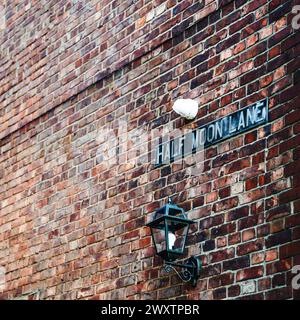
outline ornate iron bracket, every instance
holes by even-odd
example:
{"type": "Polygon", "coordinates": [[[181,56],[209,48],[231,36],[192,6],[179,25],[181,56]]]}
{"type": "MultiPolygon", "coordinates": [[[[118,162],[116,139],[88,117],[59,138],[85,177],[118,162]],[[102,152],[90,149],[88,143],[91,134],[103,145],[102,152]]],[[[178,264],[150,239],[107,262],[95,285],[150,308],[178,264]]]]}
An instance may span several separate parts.
{"type": "Polygon", "coordinates": [[[200,259],[193,256],[187,260],[187,264],[180,264],[168,261],[166,261],[164,266],[164,270],[169,273],[173,270],[180,277],[183,282],[190,282],[194,288],[196,286],[197,280],[199,277],[200,271],[202,266],[201,263],[200,259]],[[178,272],[176,268],[176,267],[183,268],[183,272],[178,272]]]}

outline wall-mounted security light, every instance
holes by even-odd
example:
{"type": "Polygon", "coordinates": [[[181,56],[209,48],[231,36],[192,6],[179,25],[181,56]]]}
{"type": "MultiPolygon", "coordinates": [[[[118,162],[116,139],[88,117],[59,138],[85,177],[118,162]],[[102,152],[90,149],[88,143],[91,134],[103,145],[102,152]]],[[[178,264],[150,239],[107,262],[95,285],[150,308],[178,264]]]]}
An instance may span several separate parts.
{"type": "Polygon", "coordinates": [[[192,256],[188,259],[186,264],[179,264],[172,261],[184,255],[185,251],[186,242],[190,225],[196,222],[188,219],[183,209],[172,203],[171,199],[169,199],[169,203],[159,209],[155,213],[154,220],[147,224],[151,229],[153,241],[156,249],[156,253],[165,260],[165,270],[169,273],[172,269],[177,273],[184,282],[191,282],[193,286],[195,286],[198,278],[201,267],[201,263],[200,259],[192,256]],[[179,274],[176,269],[177,267],[182,268],[183,272],[179,274]]]}
{"type": "Polygon", "coordinates": [[[190,99],[179,99],[174,103],[173,108],[173,109],[176,113],[189,120],[193,120],[197,115],[198,111],[198,102],[194,100],[190,99]]]}

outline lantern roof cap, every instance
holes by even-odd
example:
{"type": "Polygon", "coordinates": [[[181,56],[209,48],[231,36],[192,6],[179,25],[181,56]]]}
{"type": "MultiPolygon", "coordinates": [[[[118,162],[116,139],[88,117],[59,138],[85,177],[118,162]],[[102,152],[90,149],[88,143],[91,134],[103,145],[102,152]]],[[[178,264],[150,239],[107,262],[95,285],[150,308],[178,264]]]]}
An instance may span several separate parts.
{"type": "Polygon", "coordinates": [[[169,215],[165,215],[163,216],[159,216],[161,217],[154,218],[154,220],[148,223],[147,222],[147,226],[151,227],[155,227],[159,225],[162,221],[166,220],[184,224],[187,225],[187,224],[190,225],[195,223],[195,221],[188,219],[184,217],[178,217],[169,215]]]}
{"type": "Polygon", "coordinates": [[[166,204],[160,208],[155,211],[154,219],[147,225],[152,226],[161,221],[165,219],[171,220],[175,220],[178,222],[186,223],[190,224],[195,223],[195,221],[188,219],[186,214],[183,208],[180,207],[173,203],[170,197],[169,196],[168,203],[166,204]]]}

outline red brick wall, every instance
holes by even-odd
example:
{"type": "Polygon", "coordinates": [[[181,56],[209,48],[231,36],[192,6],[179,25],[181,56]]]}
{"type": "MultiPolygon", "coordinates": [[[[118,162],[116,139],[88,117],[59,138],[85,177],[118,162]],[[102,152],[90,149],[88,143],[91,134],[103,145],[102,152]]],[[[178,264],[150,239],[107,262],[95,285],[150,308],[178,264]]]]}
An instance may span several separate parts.
{"type": "Polygon", "coordinates": [[[115,71],[123,67],[131,61],[142,56],[173,36],[215,10],[217,6],[217,0],[187,0],[183,1],[169,0],[156,0],[152,1],[136,0],[94,0],[62,0],[23,1],[3,0],[7,4],[5,10],[6,17],[5,26],[5,32],[0,32],[2,75],[0,81],[1,107],[0,138],[16,130],[100,80],[115,71]]]}
{"type": "Polygon", "coordinates": [[[217,1],[168,1],[106,1],[78,1],[52,1],[49,11],[37,2],[27,6],[8,1],[6,29],[0,30],[1,52],[6,58],[1,62],[0,219],[0,264],[5,275],[5,284],[0,290],[2,298],[73,299],[88,298],[113,299],[166,299],[170,298],[211,299],[241,298],[250,299],[297,298],[300,292],[291,289],[292,266],[300,264],[299,215],[300,208],[299,163],[299,33],[291,27],[292,7],[299,1],[261,0],[224,0],[217,9],[217,1]],[[210,122],[266,97],[269,97],[270,123],[204,150],[202,172],[191,174],[196,165],[193,157],[181,165],[177,163],[155,169],[149,160],[148,149],[138,149],[140,142],[132,136],[171,126],[178,129],[187,129],[210,122]],[[175,274],[166,274],[161,268],[162,262],[155,254],[149,231],[146,225],[155,209],[165,204],[168,196],[189,212],[188,216],[198,222],[189,236],[189,253],[201,257],[203,268],[196,289],[182,283],[175,274]],[[195,122],[186,123],[172,112],[172,103],[181,96],[196,99],[201,106],[195,122]],[[87,7],[80,13],[78,5],[84,2],[92,8],[90,30],[87,7]],[[151,21],[151,10],[160,6],[166,10],[151,21]],[[106,143],[118,137],[120,147],[116,150],[106,143]],[[135,35],[127,39],[119,29],[135,35]],[[31,31],[36,38],[21,39],[31,31]],[[70,47],[63,43],[64,36],[70,41],[70,47]],[[121,7],[120,21],[114,20],[121,7]],[[99,26],[100,17],[108,17],[99,26]],[[112,158],[103,162],[102,155],[112,158]],[[73,14],[67,12],[75,5],[73,14]],[[47,18],[54,24],[50,28],[47,18]]]}

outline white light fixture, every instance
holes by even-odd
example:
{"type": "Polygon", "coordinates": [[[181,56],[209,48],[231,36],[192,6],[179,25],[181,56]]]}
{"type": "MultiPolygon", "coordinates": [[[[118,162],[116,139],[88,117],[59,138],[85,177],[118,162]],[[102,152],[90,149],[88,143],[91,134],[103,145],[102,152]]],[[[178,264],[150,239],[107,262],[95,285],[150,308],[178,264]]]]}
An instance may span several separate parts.
{"type": "Polygon", "coordinates": [[[174,233],[170,232],[168,232],[168,239],[169,245],[169,249],[173,250],[174,245],[176,240],[176,237],[174,233]]]}
{"type": "Polygon", "coordinates": [[[197,115],[198,111],[198,102],[194,100],[190,99],[179,99],[174,103],[173,108],[173,110],[178,114],[187,119],[190,120],[194,119],[197,115]]]}

